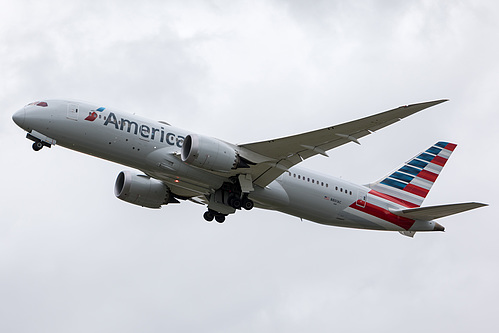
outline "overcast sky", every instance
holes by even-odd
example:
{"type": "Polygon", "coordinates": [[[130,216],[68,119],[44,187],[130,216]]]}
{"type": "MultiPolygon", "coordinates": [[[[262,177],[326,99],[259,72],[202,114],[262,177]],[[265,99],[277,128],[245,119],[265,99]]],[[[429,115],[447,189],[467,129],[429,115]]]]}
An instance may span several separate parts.
{"type": "Polygon", "coordinates": [[[0,209],[0,332],[333,332],[497,332],[499,264],[497,177],[498,153],[499,3],[495,1],[165,1],[26,1],[0,0],[0,132],[3,182],[0,209]],[[125,167],[56,146],[34,153],[24,132],[11,121],[12,114],[27,103],[47,98],[75,98],[121,109],[235,143],[244,143],[303,132],[359,118],[406,104],[444,98],[451,100],[362,139],[362,146],[350,144],[304,162],[303,166],[363,184],[376,180],[440,139],[459,144],[426,201],[427,205],[471,201],[487,202],[491,206],[439,220],[446,228],[446,233],[418,233],[413,240],[396,233],[326,227],[272,211],[252,210],[231,215],[224,224],[206,223],[202,217],[204,207],[189,203],[150,210],[122,202],[113,196],[114,179],[125,167]]]}

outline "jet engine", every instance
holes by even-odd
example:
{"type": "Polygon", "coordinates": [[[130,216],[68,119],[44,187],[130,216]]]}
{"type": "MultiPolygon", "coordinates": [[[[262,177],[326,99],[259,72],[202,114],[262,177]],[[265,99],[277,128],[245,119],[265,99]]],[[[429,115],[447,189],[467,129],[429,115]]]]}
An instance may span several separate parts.
{"type": "Polygon", "coordinates": [[[145,207],[152,208],[159,208],[163,205],[166,205],[170,199],[171,193],[168,187],[162,182],[145,175],[131,172],[127,170],[119,173],[115,183],[114,190],[116,197],[126,202],[145,207]]]}
{"type": "Polygon", "coordinates": [[[181,160],[194,166],[213,171],[227,172],[238,167],[240,163],[240,159],[238,154],[232,146],[220,140],[213,138],[190,133],[184,140],[181,152],[181,160]]]}

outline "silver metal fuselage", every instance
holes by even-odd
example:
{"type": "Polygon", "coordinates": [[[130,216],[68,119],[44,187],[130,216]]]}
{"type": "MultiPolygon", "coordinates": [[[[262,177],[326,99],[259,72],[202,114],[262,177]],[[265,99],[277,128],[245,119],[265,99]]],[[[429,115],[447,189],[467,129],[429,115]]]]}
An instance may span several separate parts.
{"type": "MultiPolygon", "coordinates": [[[[56,144],[64,147],[140,170],[146,174],[164,182],[175,195],[183,197],[206,195],[219,188],[228,179],[221,173],[214,173],[188,164],[179,159],[183,140],[190,132],[170,125],[164,122],[154,121],[131,114],[82,102],[66,100],[50,100],[47,107],[32,105],[25,106],[13,116],[14,121],[27,132],[55,140],[56,144]]],[[[381,230],[408,231],[408,229],[389,221],[396,217],[388,210],[402,208],[398,204],[375,195],[371,195],[368,187],[351,183],[341,179],[293,166],[265,188],[257,186],[249,196],[259,208],[275,210],[301,218],[322,224],[354,228],[381,230]]],[[[410,231],[434,231],[436,223],[432,221],[416,221],[411,224],[410,231]]]]}

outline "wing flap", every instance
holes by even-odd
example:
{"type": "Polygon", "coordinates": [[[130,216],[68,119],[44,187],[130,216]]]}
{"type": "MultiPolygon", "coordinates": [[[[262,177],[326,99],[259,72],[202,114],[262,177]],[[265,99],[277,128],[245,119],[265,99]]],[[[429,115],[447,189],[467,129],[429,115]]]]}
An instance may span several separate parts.
{"type": "Polygon", "coordinates": [[[489,206],[487,204],[474,202],[470,202],[466,203],[462,203],[441,205],[424,207],[405,209],[398,210],[390,209],[390,213],[391,212],[396,215],[413,219],[428,221],[452,215],[485,206],[489,206]]]}

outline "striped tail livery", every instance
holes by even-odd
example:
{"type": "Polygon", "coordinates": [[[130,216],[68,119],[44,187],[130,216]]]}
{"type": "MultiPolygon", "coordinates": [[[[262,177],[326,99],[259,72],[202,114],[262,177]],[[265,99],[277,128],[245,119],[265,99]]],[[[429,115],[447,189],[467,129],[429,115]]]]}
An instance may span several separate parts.
{"type": "Polygon", "coordinates": [[[411,208],[420,207],[443,168],[457,145],[452,143],[440,141],[407,162],[396,171],[379,181],[368,186],[378,192],[397,199],[405,206],[411,208]]]}
{"type": "MultiPolygon", "coordinates": [[[[472,202],[440,205],[436,206],[421,207],[422,204],[449,158],[457,145],[449,142],[439,141],[429,148],[412,158],[397,170],[384,178],[374,183],[367,185],[371,190],[370,194],[396,204],[404,208],[388,208],[389,212],[395,215],[403,218],[410,219],[411,223],[411,227],[404,231],[399,231],[404,235],[413,237],[415,233],[412,227],[417,220],[422,221],[429,221],[480,207],[486,206],[486,204],[472,202]]],[[[435,222],[435,230],[444,231],[444,228],[435,222]]]]}

